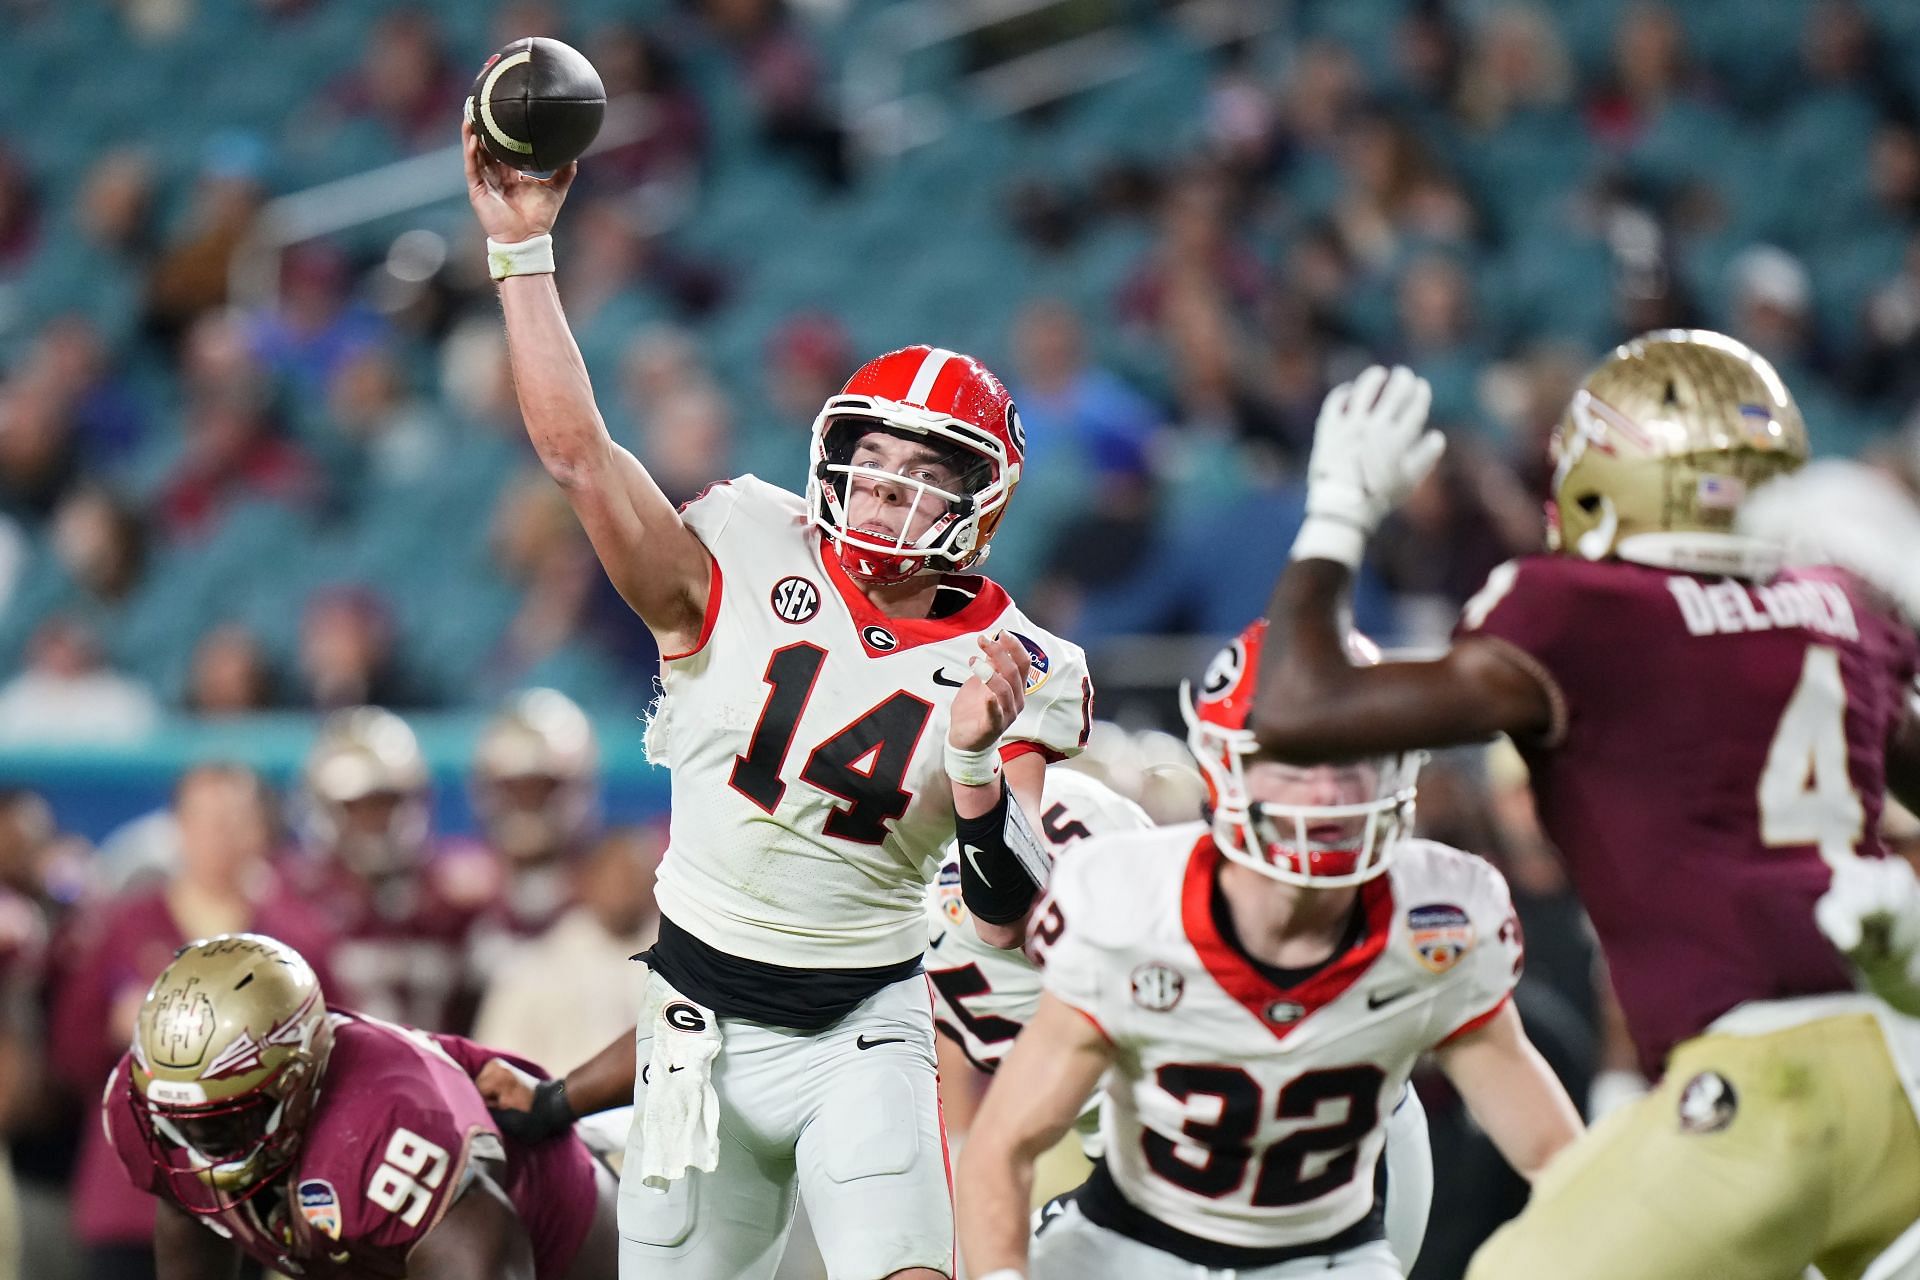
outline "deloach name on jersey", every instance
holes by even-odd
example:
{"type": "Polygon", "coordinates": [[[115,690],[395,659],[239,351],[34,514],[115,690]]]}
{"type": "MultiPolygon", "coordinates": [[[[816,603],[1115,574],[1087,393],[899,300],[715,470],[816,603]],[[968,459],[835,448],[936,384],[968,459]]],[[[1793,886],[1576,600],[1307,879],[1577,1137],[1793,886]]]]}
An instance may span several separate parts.
{"type": "Polygon", "coordinates": [[[1670,576],[1666,583],[1679,606],[1689,632],[1694,635],[1729,634],[1801,627],[1841,639],[1858,640],[1859,630],[1851,604],[1841,586],[1825,581],[1791,580],[1765,585],[1746,584],[1729,579],[1707,585],[1690,576],[1670,576]]]}

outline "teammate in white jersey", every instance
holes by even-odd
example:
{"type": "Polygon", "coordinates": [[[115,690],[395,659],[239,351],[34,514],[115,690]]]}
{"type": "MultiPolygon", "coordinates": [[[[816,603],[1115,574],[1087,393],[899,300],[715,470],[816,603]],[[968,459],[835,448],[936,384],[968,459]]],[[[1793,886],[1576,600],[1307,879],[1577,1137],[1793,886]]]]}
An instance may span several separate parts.
{"type": "Polygon", "coordinates": [[[963,889],[980,930],[1015,945],[1045,876],[1046,858],[1026,814],[1037,812],[1045,763],[1079,750],[1090,727],[1090,685],[1080,650],[1034,626],[978,568],[1021,475],[1025,431],[1002,384],[973,359],[939,348],[909,347],[864,365],[815,420],[805,497],[747,476],[716,486],[678,512],[637,460],[608,436],[554,287],[551,228],[576,168],[541,182],[490,161],[465,129],[470,201],[489,238],[522,413],[543,465],[562,488],[616,586],[660,642],[665,694],[649,735],[649,752],[672,767],[672,834],[659,876],[660,933],[636,1036],[536,1092],[496,1071],[480,1081],[491,1102],[527,1112],[511,1122],[538,1131],[631,1097],[636,1111],[623,1172],[620,1222],[624,1274],[726,1280],[771,1276],[801,1196],[834,1280],[933,1279],[952,1272],[952,1218],[936,1089],[932,1022],[923,978],[924,896],[945,842],[958,834],[970,851],[963,889]]]}
{"type": "MultiPolygon", "coordinates": [[[[929,941],[925,965],[935,996],[934,1016],[941,1037],[940,1078],[944,1110],[958,1147],[971,1125],[974,1108],[972,1090],[980,1077],[991,1078],[1042,997],[1042,969],[1023,952],[989,946],[971,925],[961,890],[957,851],[952,848],[928,897],[929,941]]],[[[1385,1226],[1387,1241],[1404,1268],[1410,1271],[1423,1241],[1431,1202],[1432,1171],[1425,1112],[1411,1087],[1392,1108],[1387,1123],[1385,1158],[1389,1171],[1385,1226]]],[[[1073,765],[1058,765],[1047,770],[1040,827],[1043,838],[1055,859],[1091,838],[1147,830],[1154,824],[1138,804],[1073,765]]],[[[1102,1153],[1098,1129],[1100,1091],[1093,1092],[1074,1125],[1088,1159],[1099,1159],[1102,1153]]]]}
{"type": "Polygon", "coordinates": [[[1212,821],[1093,839],[1064,855],[1031,925],[1029,948],[1046,969],[1041,1004],[1000,1069],[959,1164],[960,1234],[970,1272],[981,1280],[1011,1280],[1028,1275],[1027,1200],[1034,1156],[1058,1140],[1104,1074],[1103,1159],[1086,1185],[1037,1230],[1030,1267],[1035,1279],[1192,1276],[1196,1269],[1228,1269],[1243,1277],[1337,1276],[1345,1280],[1385,1280],[1405,1274],[1384,1239],[1377,1175],[1386,1118],[1419,1055],[1429,1049],[1510,1164],[1530,1178],[1580,1132],[1573,1105],[1525,1036],[1509,998],[1523,952],[1505,882],[1485,861],[1409,835],[1418,759],[1400,757],[1302,769],[1255,758],[1246,722],[1264,623],[1257,623],[1213,661],[1197,702],[1183,690],[1193,748],[1208,782],[1212,821]]]}

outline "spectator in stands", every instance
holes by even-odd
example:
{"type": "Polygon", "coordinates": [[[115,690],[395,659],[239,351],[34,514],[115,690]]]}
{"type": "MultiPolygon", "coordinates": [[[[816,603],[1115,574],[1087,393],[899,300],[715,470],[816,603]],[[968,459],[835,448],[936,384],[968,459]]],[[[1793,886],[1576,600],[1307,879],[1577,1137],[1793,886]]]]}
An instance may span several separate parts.
{"type": "Polygon", "coordinates": [[[321,396],[338,370],[352,358],[383,343],[387,336],[382,320],[351,294],[351,266],[342,250],[317,240],[289,248],[281,259],[279,296],[275,308],[248,317],[248,340],[263,368],[288,380],[296,392],[321,396]]]}
{"type": "Polygon", "coordinates": [[[189,672],[185,701],[188,711],[205,718],[227,718],[265,710],[275,704],[270,664],[255,635],[240,623],[226,623],[207,632],[195,646],[189,672]]]}
{"type": "Polygon", "coordinates": [[[598,31],[588,44],[611,104],[618,102],[640,113],[638,136],[597,154],[580,179],[600,190],[622,191],[651,218],[665,218],[685,200],[704,163],[707,142],[704,106],[686,81],[678,59],[658,36],[630,23],[620,23],[598,31]]]}
{"type": "Polygon", "coordinates": [[[0,687],[0,741],[15,743],[122,743],[137,740],[155,731],[160,709],[152,693],[138,681],[109,669],[102,660],[96,638],[85,626],[70,616],[58,615],[39,625],[30,643],[24,669],[0,687]]]}
{"type": "Polygon", "coordinates": [[[730,58],[752,102],[764,142],[777,150],[787,152],[803,163],[824,184],[838,189],[851,180],[848,140],[828,100],[828,80],[820,59],[802,29],[787,11],[785,0],[694,0],[701,31],[730,58]]]}
{"type": "Polygon", "coordinates": [[[400,662],[390,609],[371,588],[348,586],[325,587],[310,596],[302,616],[295,675],[303,706],[324,711],[367,705],[408,708],[431,705],[435,700],[430,691],[407,671],[400,662]]]}
{"type": "Polygon", "coordinates": [[[1701,84],[1687,47],[1685,32],[1673,10],[1661,3],[1650,2],[1635,5],[1624,13],[1616,29],[1611,66],[1598,91],[1590,96],[1586,110],[1587,127],[1596,140],[1621,151],[1632,145],[1676,99],[1697,93],[1701,84]]]}
{"type": "Polygon", "coordinates": [[[1085,335],[1078,316],[1068,304],[1056,298],[1041,298],[1027,304],[1016,319],[1013,340],[1017,370],[1011,389],[1028,432],[1029,457],[1037,470],[1055,458],[1086,458],[1110,451],[1141,452],[1147,448],[1161,422],[1160,409],[1113,372],[1092,362],[1086,351],[1085,335]]]}
{"type": "MultiPolygon", "coordinates": [[[[806,309],[789,315],[768,339],[766,345],[767,389],[781,422],[795,428],[808,427],[827,399],[838,393],[857,364],[851,337],[838,317],[822,309],[806,309]]],[[[1028,410],[1025,399],[1019,401],[1024,415],[1028,410]]]]}
{"type": "Polygon", "coordinates": [[[1462,120],[1482,132],[1495,133],[1510,120],[1536,114],[1559,112],[1570,102],[1574,85],[1573,65],[1549,13],[1533,4],[1511,3],[1492,9],[1475,26],[1455,106],[1462,120]]]}
{"type": "Polygon", "coordinates": [[[79,461],[71,417],[62,390],[42,369],[30,365],[0,384],[0,510],[31,526],[48,517],[79,478],[79,461]]]}
{"type": "Polygon", "coordinates": [[[40,213],[31,182],[22,162],[5,149],[0,149],[0,278],[24,265],[39,240],[40,213]]]}
{"type": "MultiPolygon", "coordinates": [[[[56,994],[50,1059],[60,1079],[93,1105],[99,1086],[130,1041],[138,1008],[149,984],[182,944],[215,934],[247,930],[269,933],[296,947],[332,985],[327,969],[332,938],[312,906],[289,892],[270,861],[274,827],[271,798],[260,778],[242,766],[212,763],[187,771],[176,788],[172,812],[178,831],[178,864],[162,883],[106,901],[90,911],[75,937],[79,960],[56,994]]],[[[98,1124],[87,1124],[73,1185],[74,1227],[86,1250],[85,1273],[89,1280],[131,1280],[152,1276],[153,1203],[129,1183],[98,1124]]]]}
{"type": "Polygon", "coordinates": [[[1174,294],[1211,296],[1217,303],[1236,308],[1252,307],[1262,289],[1264,273],[1258,260],[1233,232],[1229,211],[1229,190],[1217,172],[1197,168],[1177,177],[1162,200],[1160,237],[1123,287],[1116,301],[1121,317],[1129,324],[1152,332],[1170,323],[1169,312],[1179,305],[1174,294]]]}
{"type": "Polygon", "coordinates": [[[201,395],[190,405],[185,450],[159,495],[157,510],[164,531],[174,540],[192,540],[207,535],[230,505],[253,499],[306,507],[317,497],[318,475],[306,451],[286,439],[263,387],[242,385],[201,395]]]}
{"type": "Polygon", "coordinates": [[[116,606],[127,602],[142,581],[148,555],[147,530],[139,511],[96,485],[85,485],[66,498],[52,520],[52,542],[55,555],[68,575],[92,601],[103,606],[116,606]]]}
{"type": "Polygon", "coordinates": [[[474,1037],[485,1044],[535,1059],[559,1074],[578,1066],[633,1024],[642,992],[644,972],[629,957],[652,944],[659,923],[654,896],[655,869],[665,845],[665,830],[658,828],[621,828],[605,835],[578,869],[577,903],[540,936],[520,942],[497,965],[476,1019],[474,1037]]]}
{"type": "Polygon", "coordinates": [[[82,465],[98,473],[132,459],[144,439],[147,413],[112,367],[102,336],[92,321],[79,313],[69,313],[53,319],[41,329],[27,357],[27,365],[47,383],[71,420],[74,442],[82,465]]]}
{"type": "Polygon", "coordinates": [[[263,174],[267,159],[266,145],[253,134],[230,130],[213,136],[203,149],[200,173],[189,198],[187,212],[168,236],[147,277],[145,305],[146,327],[164,344],[171,345],[200,315],[227,302],[233,256],[252,230],[265,199],[263,174]]]}
{"type": "Polygon", "coordinates": [[[1450,256],[1432,251],[1414,259],[1402,274],[1397,287],[1398,361],[1419,370],[1433,387],[1432,419],[1437,425],[1458,427],[1478,425],[1476,381],[1489,353],[1479,344],[1471,282],[1461,264],[1450,256]]]}
{"type": "Polygon", "coordinates": [[[635,450],[666,496],[675,503],[689,502],[717,478],[735,474],[732,462],[733,422],[728,401],[715,387],[693,385],[679,391],[656,403],[642,423],[642,433],[635,442],[635,450]]]}
{"type": "Polygon", "coordinates": [[[412,151],[447,144],[449,106],[464,99],[467,83],[449,59],[438,23],[430,10],[410,4],[386,11],[360,43],[361,64],[341,83],[329,86],[312,109],[316,115],[366,119],[378,123],[403,150],[412,151]]]}
{"type": "Polygon", "coordinates": [[[330,448],[337,454],[335,487],[351,505],[357,497],[381,500],[394,490],[429,482],[443,463],[452,444],[439,418],[426,403],[410,394],[394,355],[383,349],[367,347],[346,356],[336,367],[327,388],[327,425],[334,434],[330,448]]]}
{"type": "Polygon", "coordinates": [[[157,245],[154,209],[156,200],[155,177],[151,160],[145,151],[129,147],[106,151],[89,169],[77,203],[80,227],[91,247],[119,266],[143,273],[157,245]]]}

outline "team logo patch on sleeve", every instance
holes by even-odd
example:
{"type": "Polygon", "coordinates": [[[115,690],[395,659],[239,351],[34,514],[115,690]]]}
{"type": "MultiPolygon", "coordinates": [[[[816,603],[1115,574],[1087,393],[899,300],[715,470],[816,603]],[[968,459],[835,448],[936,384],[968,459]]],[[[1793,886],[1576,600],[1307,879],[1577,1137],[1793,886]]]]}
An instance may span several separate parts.
{"type": "Polygon", "coordinates": [[[306,1179],[298,1184],[296,1197],[300,1214],[310,1227],[334,1239],[339,1239],[342,1229],[342,1216],[339,1199],[332,1183],[323,1179],[306,1179]]]}
{"type": "Polygon", "coordinates": [[[1133,1001],[1143,1008],[1155,1012],[1171,1011],[1180,1001],[1184,992],[1184,977],[1176,970],[1160,963],[1150,963],[1137,967],[1131,975],[1131,988],[1133,1001]]]}
{"type": "Polygon", "coordinates": [[[1694,1076],[1683,1089],[1678,1106],[1678,1117],[1681,1129],[1687,1133],[1702,1134],[1717,1132],[1731,1124],[1738,1111],[1738,1096],[1733,1084],[1718,1072],[1708,1071],[1694,1076]]]}
{"type": "Polygon", "coordinates": [[[1432,903],[1414,907],[1407,913],[1407,923],[1413,948],[1424,966],[1434,973],[1442,974],[1454,967],[1472,948],[1476,939],[1475,929],[1466,911],[1452,903],[1432,903]]]}
{"type": "Polygon", "coordinates": [[[942,865],[937,878],[938,893],[943,912],[954,925],[964,924],[967,914],[964,904],[960,869],[957,863],[948,862],[942,865]]]}
{"type": "Polygon", "coordinates": [[[1016,632],[1008,631],[1010,635],[1020,643],[1027,653],[1031,664],[1024,690],[1030,694],[1043,685],[1050,673],[1050,659],[1045,650],[1031,638],[1016,632]]]}

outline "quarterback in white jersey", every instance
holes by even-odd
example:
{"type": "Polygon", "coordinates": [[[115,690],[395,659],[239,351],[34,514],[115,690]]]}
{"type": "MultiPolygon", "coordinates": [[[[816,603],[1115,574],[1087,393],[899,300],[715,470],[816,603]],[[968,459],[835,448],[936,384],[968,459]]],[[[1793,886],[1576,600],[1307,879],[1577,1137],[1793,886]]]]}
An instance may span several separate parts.
{"type": "Polygon", "coordinates": [[[1386,1242],[1378,1174],[1387,1118],[1420,1054],[1430,1049],[1503,1155],[1529,1178],[1580,1131],[1576,1110],[1522,1031],[1508,995],[1521,967],[1521,939],[1504,881],[1485,861],[1408,835],[1418,759],[1398,758],[1301,769],[1251,758],[1246,722],[1263,623],[1256,623],[1213,662],[1197,702],[1187,699],[1191,741],[1209,785],[1212,821],[1090,840],[1061,859],[1030,928],[1030,950],[1045,969],[1042,1003],[998,1073],[960,1162],[960,1233],[971,1273],[985,1280],[1080,1278],[1188,1276],[1196,1266],[1267,1278],[1307,1274],[1385,1280],[1405,1274],[1386,1242]],[[1090,1086],[1105,1075],[1104,1156],[1086,1185],[1038,1229],[1029,1263],[1024,1211],[1033,1155],[1059,1139],[1090,1086]]]}
{"type": "Polygon", "coordinates": [[[1000,943],[1018,942],[1048,862],[1027,815],[1037,813],[1045,764],[1080,750],[1091,727],[1091,687],[1080,650],[1034,626],[995,583],[976,575],[1022,472],[1025,432],[1003,384],[975,360],[941,348],[909,347],[864,364],[815,419],[805,497],[747,476],[715,486],[678,512],[636,458],[608,437],[554,288],[551,228],[577,166],[540,181],[492,161],[465,125],[469,198],[488,236],[521,407],[532,443],[583,525],[612,581],[660,642],[665,693],[647,744],[672,770],[671,842],[659,872],[660,932],[635,1039],[611,1047],[565,1078],[530,1089],[495,1072],[478,1081],[506,1125],[527,1136],[631,1099],[635,1109],[621,1183],[622,1273],[737,1280],[771,1276],[801,1197],[831,1275],[849,1280],[931,1280],[952,1274],[952,1219],[936,1085],[932,1021],[922,971],[925,893],[946,842],[959,835],[971,851],[962,884],[978,929],[1000,943]]]}

